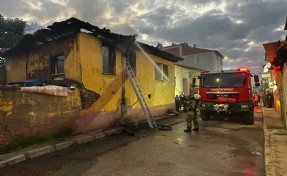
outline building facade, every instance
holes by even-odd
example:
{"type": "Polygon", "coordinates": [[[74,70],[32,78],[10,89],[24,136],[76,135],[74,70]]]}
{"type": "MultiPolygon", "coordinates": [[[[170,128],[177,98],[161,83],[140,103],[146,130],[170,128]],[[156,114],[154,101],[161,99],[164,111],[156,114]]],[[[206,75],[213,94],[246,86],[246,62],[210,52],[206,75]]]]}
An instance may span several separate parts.
{"type": "Polygon", "coordinates": [[[189,46],[186,42],[181,44],[172,44],[172,46],[162,47],[161,49],[172,54],[182,58],[184,59],[183,61],[179,61],[177,64],[190,67],[197,68],[204,70],[213,71],[219,71],[223,69],[223,60],[224,58],[222,54],[215,50],[213,50],[198,48],[197,48],[195,44],[193,47],[189,46]]]}
{"type": "Polygon", "coordinates": [[[198,93],[198,86],[199,82],[197,80],[195,87],[192,86],[192,80],[193,78],[198,76],[202,70],[200,69],[190,67],[179,65],[175,65],[175,88],[175,95],[179,95],[183,93],[184,95],[189,96],[187,95],[192,95],[196,93],[198,93]]]}
{"type": "Polygon", "coordinates": [[[153,116],[160,116],[166,114],[170,109],[174,109],[174,87],[175,63],[182,59],[143,43],[135,42],[134,36],[125,36],[112,33],[108,30],[102,29],[77,19],[72,18],[65,21],[54,23],[46,29],[37,32],[33,35],[25,35],[23,39],[12,48],[3,54],[7,61],[7,83],[11,86],[0,89],[0,124],[6,127],[0,129],[0,145],[11,143],[20,137],[31,136],[42,134],[46,136],[58,133],[65,128],[74,133],[81,133],[93,130],[102,130],[119,124],[138,123],[146,120],[133,88],[126,74],[126,61],[128,60],[135,74],[140,87],[153,116]],[[45,85],[60,86],[53,89],[52,95],[40,94],[45,91],[51,93],[45,85]],[[36,80],[43,80],[43,85],[28,87],[26,86],[36,80]]]}
{"type": "MultiPolygon", "coordinates": [[[[287,79],[287,36],[285,41],[280,41],[267,43],[263,44],[263,46],[265,50],[266,56],[266,60],[271,64],[269,68],[271,71],[271,79],[268,86],[272,92],[274,96],[274,107],[281,115],[281,116],[285,123],[285,128],[287,125],[287,107],[286,109],[287,103],[287,83],[286,85],[287,79]]],[[[287,29],[285,26],[285,30],[287,29]]],[[[286,25],[287,27],[287,22],[286,25]]]]}

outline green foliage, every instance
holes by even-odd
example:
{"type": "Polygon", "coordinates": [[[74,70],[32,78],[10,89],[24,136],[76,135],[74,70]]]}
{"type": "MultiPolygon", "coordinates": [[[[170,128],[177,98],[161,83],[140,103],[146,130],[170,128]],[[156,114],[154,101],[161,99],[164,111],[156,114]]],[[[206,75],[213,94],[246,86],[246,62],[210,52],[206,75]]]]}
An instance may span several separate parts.
{"type": "Polygon", "coordinates": [[[0,48],[9,48],[13,46],[16,42],[20,40],[24,33],[25,25],[26,27],[26,22],[22,20],[17,18],[13,19],[8,19],[10,18],[5,19],[0,13],[0,48]]]}

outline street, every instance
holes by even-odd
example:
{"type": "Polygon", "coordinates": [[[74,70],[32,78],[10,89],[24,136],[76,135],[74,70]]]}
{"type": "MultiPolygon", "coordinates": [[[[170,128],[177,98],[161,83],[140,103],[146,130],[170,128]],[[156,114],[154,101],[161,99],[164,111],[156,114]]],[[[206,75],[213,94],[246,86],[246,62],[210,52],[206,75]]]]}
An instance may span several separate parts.
{"type": "Polygon", "coordinates": [[[126,133],[108,137],[102,140],[83,145],[76,145],[62,151],[54,153],[4,168],[1,168],[0,175],[7,176],[35,176],[37,175],[74,176],[82,175],[87,176],[145,176],[143,175],[167,176],[214,175],[228,175],[232,176],[241,175],[265,175],[263,151],[264,149],[263,145],[262,116],[261,112],[255,112],[255,125],[246,125],[237,120],[217,120],[203,121],[200,119],[200,132],[185,133],[182,131],[186,128],[185,117],[184,113],[177,116],[162,120],[157,123],[162,124],[172,125],[172,130],[162,131],[158,130],[142,129],[136,131],[134,136],[126,133]]]}

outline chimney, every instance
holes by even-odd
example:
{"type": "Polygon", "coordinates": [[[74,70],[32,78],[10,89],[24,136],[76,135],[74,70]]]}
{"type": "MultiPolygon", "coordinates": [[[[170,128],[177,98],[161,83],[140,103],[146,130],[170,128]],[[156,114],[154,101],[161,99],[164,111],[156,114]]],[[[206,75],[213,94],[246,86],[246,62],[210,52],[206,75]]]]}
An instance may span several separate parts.
{"type": "Polygon", "coordinates": [[[193,48],[196,48],[196,44],[192,45],[195,47],[193,48]]]}
{"type": "Polygon", "coordinates": [[[160,43],[158,43],[156,47],[157,48],[161,49],[162,47],[163,49],[163,45],[160,43]]]}
{"type": "Polygon", "coordinates": [[[188,46],[188,43],[186,42],[182,43],[181,44],[181,45],[186,46],[188,46]]]}

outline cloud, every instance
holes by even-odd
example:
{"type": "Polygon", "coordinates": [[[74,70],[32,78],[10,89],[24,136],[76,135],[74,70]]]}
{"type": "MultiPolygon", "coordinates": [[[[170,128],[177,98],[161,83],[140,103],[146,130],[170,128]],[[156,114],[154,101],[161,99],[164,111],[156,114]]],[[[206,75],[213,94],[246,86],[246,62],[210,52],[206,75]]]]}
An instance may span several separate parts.
{"type": "Polygon", "coordinates": [[[42,26],[46,26],[56,21],[64,20],[71,17],[75,17],[88,22],[96,26],[109,28],[113,32],[124,34],[138,34],[138,40],[145,43],[156,46],[158,42],[167,45],[174,43],[179,43],[186,42],[192,45],[196,43],[197,47],[217,50],[222,54],[230,58],[228,62],[224,61],[224,66],[227,68],[236,66],[241,62],[255,69],[264,59],[264,50],[262,46],[263,43],[285,39],[286,31],[282,31],[286,17],[285,13],[287,4],[287,0],[240,0],[236,1],[224,0],[183,0],[179,1],[169,0],[120,0],[112,1],[90,0],[1,0],[0,12],[4,17],[15,18],[21,18],[29,23],[35,22],[42,26]]]}

